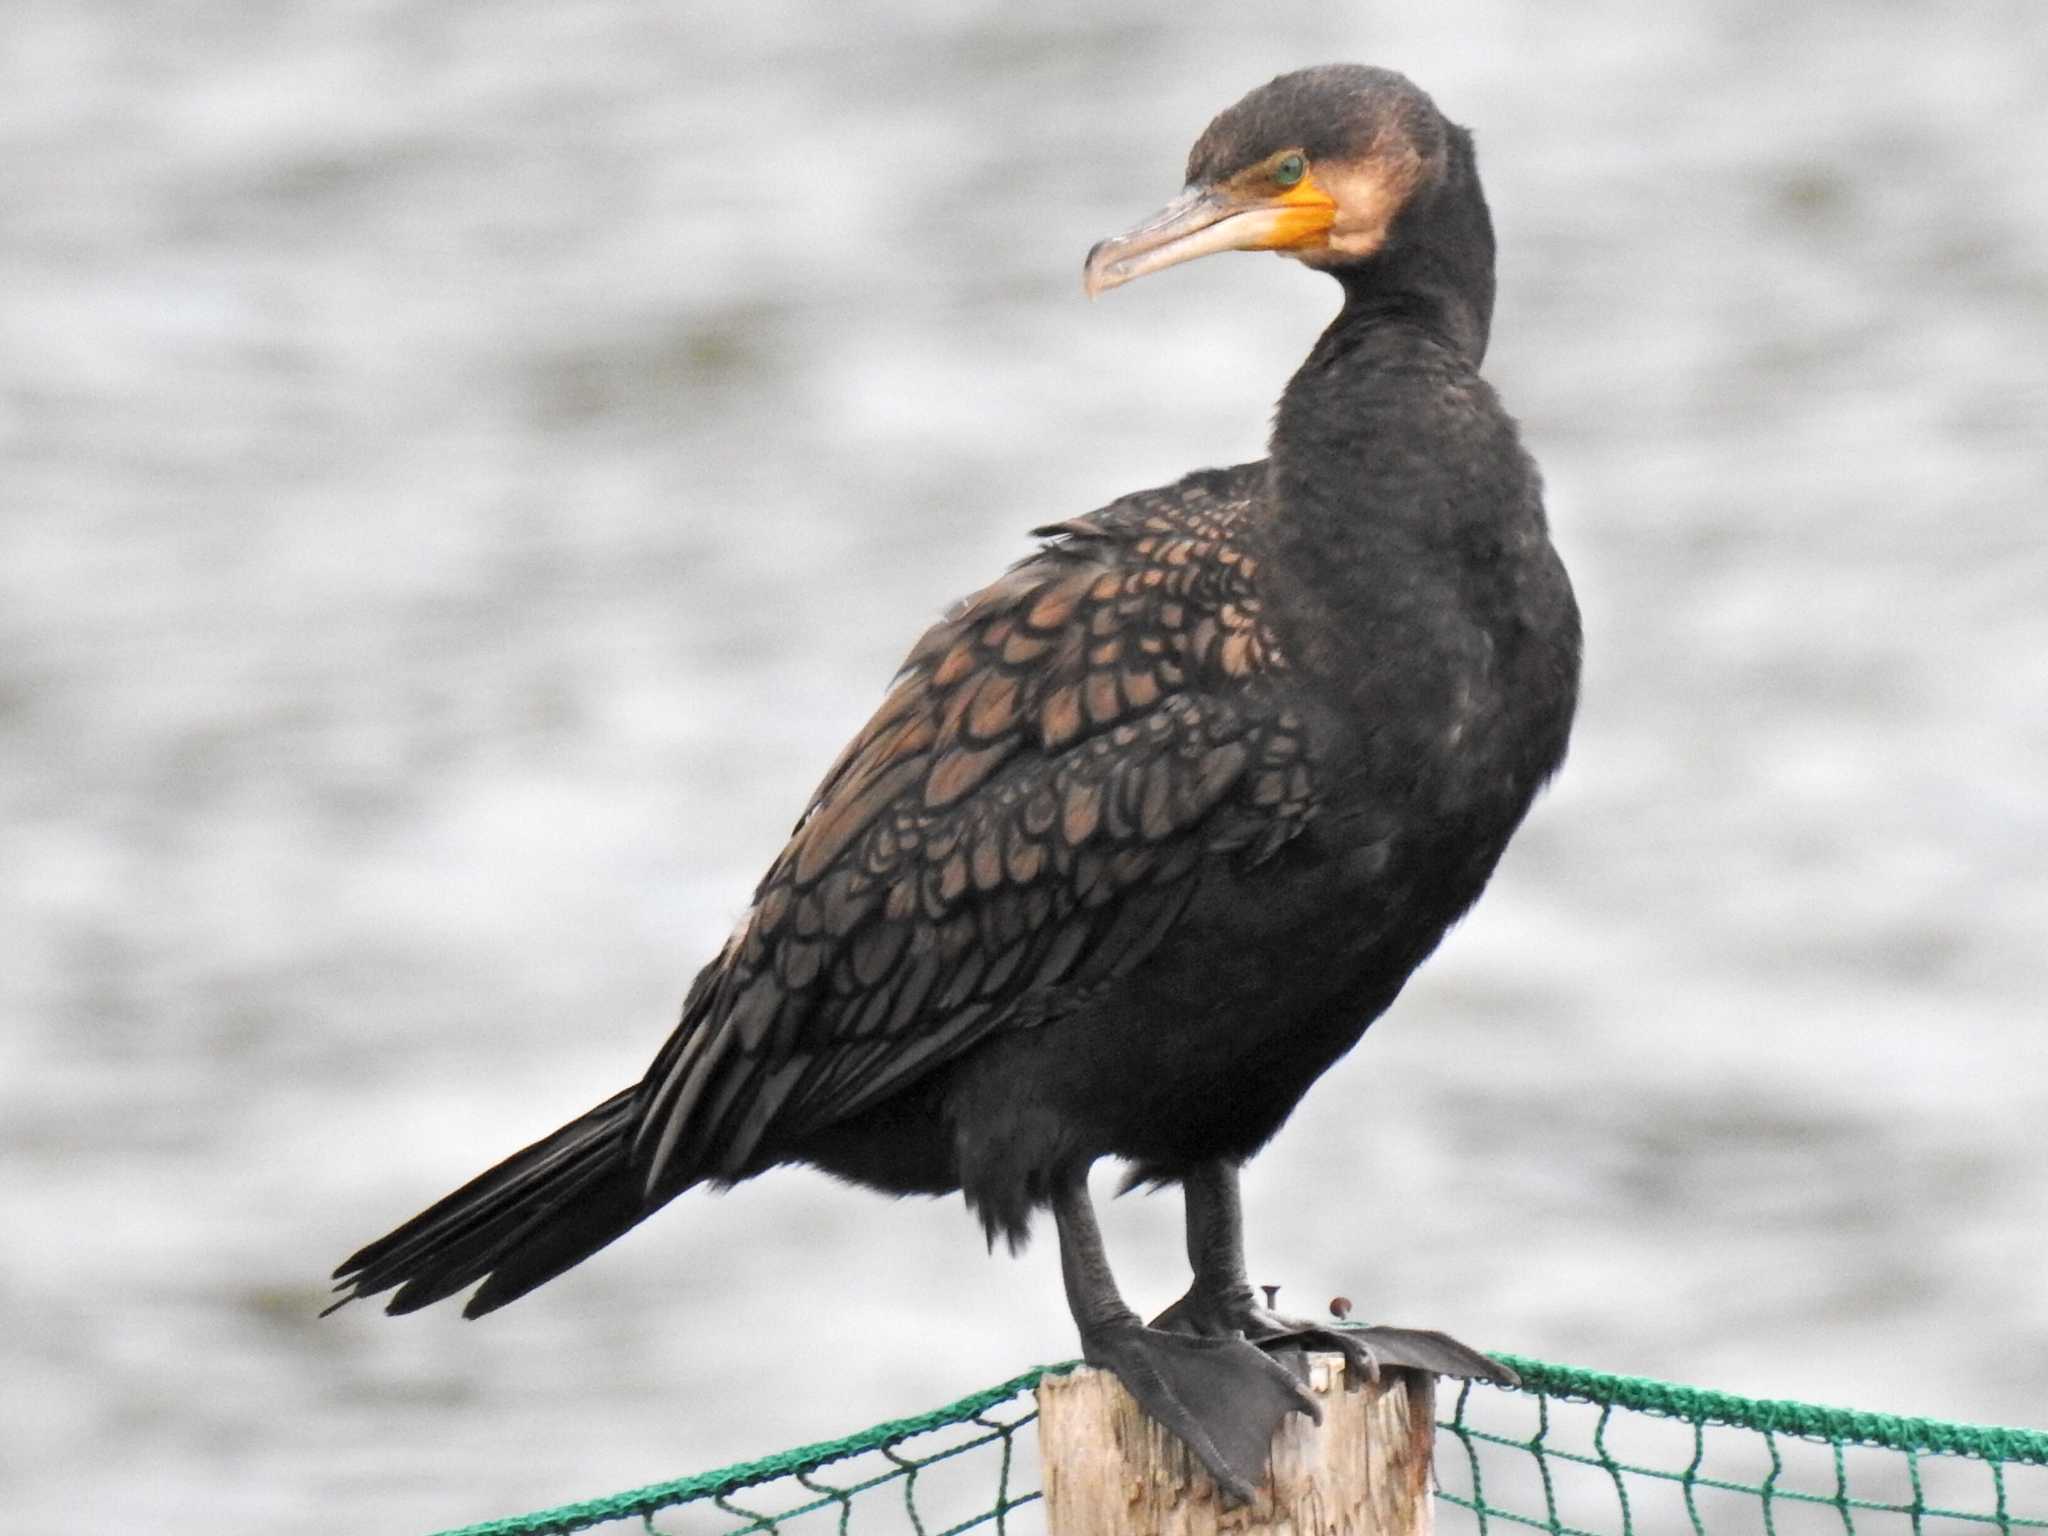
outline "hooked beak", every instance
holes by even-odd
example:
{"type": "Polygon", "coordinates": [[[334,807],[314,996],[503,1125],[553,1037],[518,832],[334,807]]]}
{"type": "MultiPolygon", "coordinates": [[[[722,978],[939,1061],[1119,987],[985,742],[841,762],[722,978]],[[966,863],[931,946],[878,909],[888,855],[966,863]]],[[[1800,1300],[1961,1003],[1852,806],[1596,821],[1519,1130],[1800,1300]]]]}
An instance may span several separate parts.
{"type": "Polygon", "coordinates": [[[1220,187],[1191,186],[1150,218],[1130,230],[1097,243],[1084,264],[1083,287],[1090,298],[1161,269],[1224,250],[1302,251],[1320,246],[1335,217],[1335,202],[1309,177],[1283,192],[1260,196],[1220,187]]]}

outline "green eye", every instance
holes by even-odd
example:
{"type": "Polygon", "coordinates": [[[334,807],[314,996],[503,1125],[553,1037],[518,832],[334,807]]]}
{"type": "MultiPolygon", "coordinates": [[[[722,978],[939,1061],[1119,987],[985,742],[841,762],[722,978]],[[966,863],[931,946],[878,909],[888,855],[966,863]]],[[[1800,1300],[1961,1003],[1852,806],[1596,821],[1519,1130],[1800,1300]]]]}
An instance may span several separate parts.
{"type": "Polygon", "coordinates": [[[1273,182],[1284,187],[1290,187],[1300,182],[1307,171],[1305,156],[1297,152],[1287,154],[1275,163],[1272,172],[1273,182]]]}

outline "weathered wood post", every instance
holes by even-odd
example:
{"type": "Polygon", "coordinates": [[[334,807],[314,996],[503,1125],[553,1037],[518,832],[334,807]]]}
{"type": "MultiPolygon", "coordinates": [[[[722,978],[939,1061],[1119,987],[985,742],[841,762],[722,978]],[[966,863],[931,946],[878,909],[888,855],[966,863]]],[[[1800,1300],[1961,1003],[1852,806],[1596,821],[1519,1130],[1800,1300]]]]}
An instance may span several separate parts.
{"type": "Polygon", "coordinates": [[[1288,1415],[1275,1437],[1270,1478],[1252,1505],[1228,1509],[1212,1479],[1177,1441],[1147,1418],[1112,1374],[1088,1368],[1044,1379],[1037,1389],[1042,1470],[1050,1536],[1419,1536],[1432,1533],[1431,1474],[1434,1378],[1421,1372],[1388,1369],[1378,1382],[1349,1387],[1342,1355],[1311,1355],[1309,1387],[1325,1410],[1320,1427],[1303,1414],[1288,1415]]]}

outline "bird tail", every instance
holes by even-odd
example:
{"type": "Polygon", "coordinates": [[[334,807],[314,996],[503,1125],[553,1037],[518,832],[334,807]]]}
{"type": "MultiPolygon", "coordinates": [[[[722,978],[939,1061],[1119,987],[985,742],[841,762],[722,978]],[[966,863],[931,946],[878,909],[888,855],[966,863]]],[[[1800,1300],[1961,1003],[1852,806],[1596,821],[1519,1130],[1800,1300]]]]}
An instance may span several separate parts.
{"type": "Polygon", "coordinates": [[[504,1305],[572,1267],[628,1231],[679,1189],[650,1202],[629,1157],[635,1089],[627,1089],[485,1172],[384,1237],[359,1250],[334,1272],[340,1296],[326,1311],[396,1288],[385,1309],[392,1314],[408,1313],[445,1298],[479,1280],[484,1282],[465,1306],[463,1315],[474,1318],[504,1305]]]}

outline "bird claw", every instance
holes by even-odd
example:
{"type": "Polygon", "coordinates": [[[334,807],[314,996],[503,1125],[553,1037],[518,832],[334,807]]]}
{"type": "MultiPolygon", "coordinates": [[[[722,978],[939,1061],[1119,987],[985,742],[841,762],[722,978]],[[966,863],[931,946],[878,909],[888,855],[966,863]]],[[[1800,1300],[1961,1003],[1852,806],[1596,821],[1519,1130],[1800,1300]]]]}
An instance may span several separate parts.
{"type": "Polygon", "coordinates": [[[1349,1385],[1378,1384],[1385,1364],[1401,1365],[1409,1362],[1387,1360],[1369,1343],[1349,1331],[1340,1331],[1312,1324],[1303,1324],[1247,1339],[1262,1350],[1303,1359],[1311,1352],[1337,1353],[1346,1361],[1346,1380],[1349,1385]]]}
{"type": "Polygon", "coordinates": [[[1250,1340],[1260,1348],[1335,1351],[1346,1357],[1348,1378],[1355,1384],[1379,1381],[1384,1368],[1410,1369],[1455,1379],[1483,1380],[1504,1386],[1519,1386],[1519,1376],[1508,1366],[1440,1331],[1382,1326],[1341,1328],[1304,1324],[1298,1328],[1250,1340]]]}
{"type": "Polygon", "coordinates": [[[1270,1355],[1241,1337],[1206,1337],[1130,1324],[1096,1330],[1083,1336],[1083,1353],[1088,1362],[1113,1372],[1149,1417],[1181,1441],[1232,1501],[1249,1504],[1267,1473],[1273,1435],[1288,1413],[1305,1413],[1320,1425],[1323,1409],[1293,1372],[1270,1355]]]}
{"type": "Polygon", "coordinates": [[[1345,1357],[1350,1384],[1378,1383],[1385,1368],[1406,1368],[1457,1379],[1483,1380],[1506,1386],[1520,1385],[1514,1370],[1438,1330],[1400,1328],[1382,1325],[1333,1327],[1283,1315],[1240,1299],[1216,1299],[1191,1290],[1152,1321],[1155,1329],[1210,1338],[1238,1335],[1257,1348],[1275,1354],[1318,1351],[1339,1353],[1345,1357]]]}
{"type": "Polygon", "coordinates": [[[1441,1331],[1376,1325],[1369,1327],[1315,1330],[1334,1339],[1356,1341],[1383,1365],[1414,1369],[1449,1378],[1486,1381],[1509,1387],[1520,1386],[1520,1377],[1512,1368],[1441,1331]]]}

